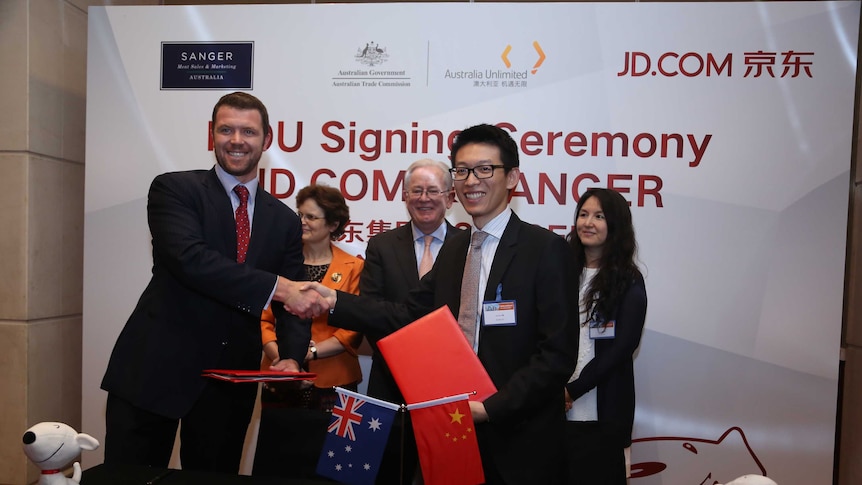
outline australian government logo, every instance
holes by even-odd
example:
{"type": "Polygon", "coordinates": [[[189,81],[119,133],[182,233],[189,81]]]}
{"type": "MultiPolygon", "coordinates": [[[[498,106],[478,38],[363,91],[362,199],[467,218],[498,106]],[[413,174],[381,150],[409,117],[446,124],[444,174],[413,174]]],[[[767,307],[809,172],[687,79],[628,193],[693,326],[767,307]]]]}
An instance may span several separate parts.
{"type": "Polygon", "coordinates": [[[364,48],[358,48],[355,57],[358,62],[369,67],[381,64],[385,62],[389,59],[389,55],[387,52],[385,47],[381,48],[378,43],[370,42],[365,44],[364,48]]]}
{"type": "Polygon", "coordinates": [[[407,71],[389,63],[390,55],[387,48],[374,41],[370,41],[358,46],[352,57],[355,64],[349,67],[339,69],[336,75],[332,77],[332,87],[357,89],[370,88],[397,88],[410,87],[412,80],[407,71]]]}

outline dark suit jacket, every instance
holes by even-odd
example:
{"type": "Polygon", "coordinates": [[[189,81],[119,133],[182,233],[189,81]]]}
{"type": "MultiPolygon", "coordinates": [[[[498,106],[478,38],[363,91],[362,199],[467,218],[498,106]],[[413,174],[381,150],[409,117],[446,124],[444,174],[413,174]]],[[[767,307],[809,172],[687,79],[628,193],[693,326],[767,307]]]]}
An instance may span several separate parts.
{"type": "MultiPolygon", "coordinates": [[[[207,381],[199,375],[207,368],[259,369],[261,356],[260,315],[275,285],[277,274],[296,280],[304,279],[300,221],[292,210],[259,187],[256,194],[254,217],[246,263],[237,264],[235,222],[230,200],[213,169],[162,174],[154,179],[148,195],[148,221],[152,237],[153,255],[152,277],[116,342],[101,387],[140,408],[169,418],[180,418],[190,410],[207,381]]],[[[281,305],[276,303],[271,306],[276,314],[281,356],[303,362],[310,336],[310,324],[286,313],[281,305]]]]}
{"type": "MultiPolygon", "coordinates": [[[[402,302],[406,300],[410,291],[419,286],[419,279],[414,244],[412,224],[405,225],[374,236],[369,240],[365,255],[365,264],[360,280],[360,294],[375,298],[393,302],[402,302]]],[[[373,357],[368,384],[367,395],[395,403],[403,403],[403,398],[384,359],[377,349],[376,342],[386,334],[380,335],[366,335],[373,350],[373,357]]],[[[446,221],[446,241],[461,231],[446,221]]]]}
{"type": "MultiPolygon", "coordinates": [[[[483,401],[491,421],[476,427],[484,466],[493,466],[506,480],[506,484],[560,484],[564,478],[563,433],[565,420],[563,387],[573,372],[577,347],[577,278],[573,276],[571,252],[563,238],[539,227],[521,221],[513,214],[498,246],[490,272],[484,300],[493,300],[498,283],[502,285],[502,300],[516,300],[517,326],[480,327],[478,356],[499,391],[483,401]]],[[[329,323],[368,332],[391,332],[445,304],[457,315],[459,310],[461,284],[470,236],[470,231],[463,231],[446,241],[431,272],[422,279],[419,287],[411,292],[405,304],[370,301],[365,297],[340,293],[329,323]]]]}
{"type": "Polygon", "coordinates": [[[591,389],[597,388],[597,408],[599,421],[612,423],[623,433],[618,437],[620,449],[630,446],[635,410],[635,389],[633,365],[633,355],[638,346],[643,332],[647,305],[647,297],[643,278],[639,273],[633,280],[613,314],[606,319],[615,321],[615,339],[595,339],[595,357],[582,370],[578,378],[565,386],[571,397],[576,400],[591,389]]]}

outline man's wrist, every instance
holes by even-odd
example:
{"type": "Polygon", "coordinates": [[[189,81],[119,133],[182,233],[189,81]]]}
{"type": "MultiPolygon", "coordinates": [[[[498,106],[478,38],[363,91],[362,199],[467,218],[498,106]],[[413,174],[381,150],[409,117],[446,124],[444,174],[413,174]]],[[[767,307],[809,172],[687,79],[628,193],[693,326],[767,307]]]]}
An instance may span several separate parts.
{"type": "Polygon", "coordinates": [[[331,304],[327,299],[327,301],[329,304],[329,314],[333,314],[335,310],[335,307],[337,303],[337,296],[338,292],[337,291],[333,291],[331,304]]]}

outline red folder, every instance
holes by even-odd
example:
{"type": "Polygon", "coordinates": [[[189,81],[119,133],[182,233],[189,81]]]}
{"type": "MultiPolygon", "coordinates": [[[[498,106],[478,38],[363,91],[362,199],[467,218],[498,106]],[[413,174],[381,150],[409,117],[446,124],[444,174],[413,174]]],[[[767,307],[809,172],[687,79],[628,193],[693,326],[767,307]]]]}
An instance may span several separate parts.
{"type": "Polygon", "coordinates": [[[469,400],[481,401],[497,391],[485,369],[465,337],[448,307],[443,306],[378,341],[378,347],[407,403],[410,404],[465,393],[471,393],[469,400]]]}
{"type": "Polygon", "coordinates": [[[316,379],[316,374],[307,372],[267,371],[237,370],[215,369],[207,369],[202,372],[202,376],[235,383],[248,382],[274,382],[304,380],[312,380],[316,379]]]}

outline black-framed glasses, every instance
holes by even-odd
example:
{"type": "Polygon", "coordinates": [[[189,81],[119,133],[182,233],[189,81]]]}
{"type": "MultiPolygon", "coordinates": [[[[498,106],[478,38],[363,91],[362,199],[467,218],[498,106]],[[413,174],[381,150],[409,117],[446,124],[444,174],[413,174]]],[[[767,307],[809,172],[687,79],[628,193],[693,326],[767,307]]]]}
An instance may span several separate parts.
{"type": "Polygon", "coordinates": [[[448,170],[452,175],[453,179],[457,181],[462,181],[467,179],[472,172],[477,179],[484,179],[491,178],[494,173],[494,169],[505,169],[505,165],[479,165],[473,168],[459,167],[452,168],[448,170]]]}
{"type": "Polygon", "coordinates": [[[311,214],[306,214],[301,212],[297,212],[297,214],[301,220],[304,220],[308,222],[312,222],[325,219],[325,217],[311,214]]]}
{"type": "Polygon", "coordinates": [[[425,189],[419,188],[415,188],[405,192],[406,196],[413,199],[420,199],[423,195],[427,195],[430,198],[434,199],[445,195],[449,193],[449,191],[445,191],[434,188],[425,189]]]}

